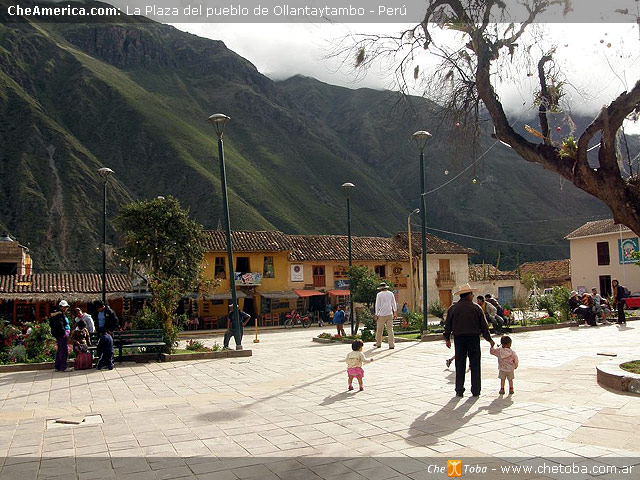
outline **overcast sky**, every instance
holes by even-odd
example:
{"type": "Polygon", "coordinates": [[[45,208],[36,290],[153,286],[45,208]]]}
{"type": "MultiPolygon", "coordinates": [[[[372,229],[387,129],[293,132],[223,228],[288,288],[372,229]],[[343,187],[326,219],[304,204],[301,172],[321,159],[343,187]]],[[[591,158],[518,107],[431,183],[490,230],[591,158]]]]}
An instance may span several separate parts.
{"type": "MultiPolygon", "coordinates": [[[[378,89],[393,88],[389,65],[379,65],[368,71],[366,75],[357,75],[351,67],[352,59],[329,58],[337,42],[351,34],[379,32],[395,33],[408,26],[396,24],[178,24],[177,28],[200,36],[224,41],[229,48],[253,63],[260,72],[275,80],[285,79],[297,74],[313,77],[330,84],[354,88],[368,87],[378,89]]],[[[532,50],[538,53],[551,45],[557,45],[556,61],[569,81],[566,98],[575,112],[596,114],[598,110],[622,92],[631,88],[640,77],[640,33],[635,23],[612,24],[544,24],[548,44],[532,50]]],[[[498,87],[499,94],[511,114],[518,113],[524,107],[531,108],[535,77],[527,79],[523,74],[524,80],[519,83],[510,82],[498,87]]],[[[640,124],[627,125],[627,132],[640,133],[640,124]]],[[[429,59],[425,58],[423,63],[428,65],[429,59]]]]}

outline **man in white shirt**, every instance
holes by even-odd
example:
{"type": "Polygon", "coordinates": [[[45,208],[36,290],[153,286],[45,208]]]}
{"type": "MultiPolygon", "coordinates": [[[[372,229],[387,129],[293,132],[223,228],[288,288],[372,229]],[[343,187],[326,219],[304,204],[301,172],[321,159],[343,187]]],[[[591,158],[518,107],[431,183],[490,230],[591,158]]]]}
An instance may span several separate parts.
{"type": "Polygon", "coordinates": [[[397,311],[397,306],[394,294],[388,290],[388,287],[385,282],[382,282],[379,287],[379,291],[376,297],[375,312],[376,326],[376,348],[380,348],[381,346],[383,331],[386,325],[388,336],[389,349],[394,349],[394,344],[393,321],[396,317],[397,311]]]}

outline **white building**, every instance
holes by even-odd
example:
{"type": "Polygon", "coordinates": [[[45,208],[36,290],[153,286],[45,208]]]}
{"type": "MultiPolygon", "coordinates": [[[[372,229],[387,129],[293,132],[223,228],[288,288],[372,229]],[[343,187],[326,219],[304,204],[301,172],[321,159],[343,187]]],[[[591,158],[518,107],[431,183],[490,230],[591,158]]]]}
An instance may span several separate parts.
{"type": "Polygon", "coordinates": [[[640,268],[631,257],[631,253],[639,251],[639,240],[637,235],[624,225],[614,223],[613,219],[608,219],[589,222],[564,237],[570,241],[571,281],[573,290],[584,291],[596,287],[601,294],[611,295],[611,282],[614,278],[632,291],[640,291],[640,268]]]}

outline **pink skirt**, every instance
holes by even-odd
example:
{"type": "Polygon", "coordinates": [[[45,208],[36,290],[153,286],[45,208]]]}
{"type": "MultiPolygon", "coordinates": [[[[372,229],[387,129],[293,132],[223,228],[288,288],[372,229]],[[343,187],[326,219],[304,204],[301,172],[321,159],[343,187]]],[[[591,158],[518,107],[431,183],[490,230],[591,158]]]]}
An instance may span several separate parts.
{"type": "Polygon", "coordinates": [[[352,377],[356,377],[363,378],[364,376],[364,370],[360,367],[355,367],[351,368],[347,368],[347,372],[348,376],[352,377]]]}

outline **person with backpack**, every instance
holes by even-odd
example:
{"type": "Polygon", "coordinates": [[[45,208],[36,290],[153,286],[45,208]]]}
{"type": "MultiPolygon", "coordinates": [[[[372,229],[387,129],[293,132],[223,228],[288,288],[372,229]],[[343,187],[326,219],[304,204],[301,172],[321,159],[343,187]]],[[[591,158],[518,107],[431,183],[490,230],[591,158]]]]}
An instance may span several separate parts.
{"type": "Polygon", "coordinates": [[[52,336],[56,339],[57,345],[57,350],[55,360],[55,371],[66,371],[67,367],[68,347],[68,340],[70,333],[70,325],[69,320],[66,314],[69,308],[69,303],[65,300],[61,300],[58,305],[58,309],[50,316],[49,321],[52,336]]]}
{"type": "Polygon", "coordinates": [[[626,325],[626,319],[624,310],[625,306],[625,299],[629,294],[629,290],[625,287],[619,284],[619,281],[616,279],[612,279],[613,308],[617,308],[618,316],[617,323],[621,325],[624,324],[626,325]]]}

